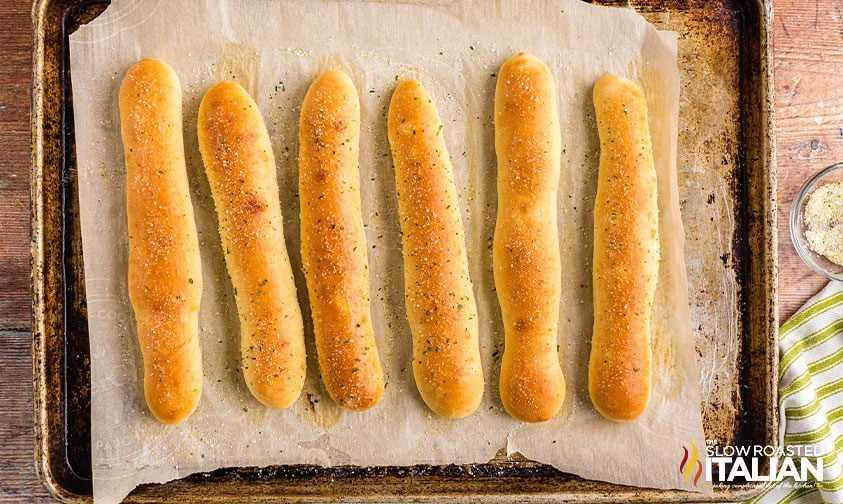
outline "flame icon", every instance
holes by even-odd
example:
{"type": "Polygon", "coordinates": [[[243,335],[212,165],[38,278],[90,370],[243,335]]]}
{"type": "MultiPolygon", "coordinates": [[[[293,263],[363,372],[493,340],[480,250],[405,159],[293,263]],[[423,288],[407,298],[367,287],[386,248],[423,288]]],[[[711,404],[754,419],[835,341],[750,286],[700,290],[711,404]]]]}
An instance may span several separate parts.
{"type": "Polygon", "coordinates": [[[699,459],[699,450],[695,443],[691,442],[691,448],[690,453],[687,447],[683,446],[684,454],[679,466],[679,471],[682,475],[685,483],[689,483],[693,474],[693,486],[698,486],[699,480],[702,474],[702,465],[699,459]]]}

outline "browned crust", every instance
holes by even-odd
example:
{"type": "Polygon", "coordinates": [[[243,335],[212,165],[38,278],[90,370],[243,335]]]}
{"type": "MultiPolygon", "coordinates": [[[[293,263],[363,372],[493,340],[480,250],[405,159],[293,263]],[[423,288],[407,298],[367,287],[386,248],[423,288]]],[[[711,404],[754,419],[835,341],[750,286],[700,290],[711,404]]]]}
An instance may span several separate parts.
{"type": "Polygon", "coordinates": [[[210,88],[204,96],[199,108],[198,129],[199,145],[216,208],[225,260],[234,289],[240,321],[242,366],[245,381],[255,397],[267,406],[278,408],[288,408],[300,395],[305,376],[305,352],[302,319],[291,268],[285,245],[274,156],[266,129],[256,104],[242,87],[233,81],[223,81],[210,88]]]}
{"type": "Polygon", "coordinates": [[[185,164],[182,133],[181,90],[176,73],[162,60],[144,59],[132,66],[123,79],[119,94],[121,128],[127,173],[127,208],[129,241],[128,288],[137,323],[138,337],[144,361],[144,389],[147,404],[156,418],[165,423],[180,423],[195,410],[201,396],[202,384],[201,355],[198,338],[198,315],[202,290],[202,275],[198,241],[185,164]]]}
{"type": "Polygon", "coordinates": [[[651,385],[651,312],[658,277],[659,257],[657,182],[649,130],[646,100],[640,88],[631,81],[615,75],[605,75],[595,83],[593,96],[600,142],[600,167],[594,213],[594,253],[593,272],[594,324],[589,372],[589,392],[595,408],[607,419],[619,421],[633,420],[642,414],[648,404],[651,385]]]}
{"type": "Polygon", "coordinates": [[[505,350],[503,355],[500,382],[501,399],[507,411],[515,418],[530,422],[546,421],[555,415],[562,405],[566,387],[557,352],[557,331],[561,290],[561,272],[557,225],[557,196],[560,172],[561,138],[553,77],[546,65],[533,55],[518,53],[505,62],[498,75],[495,102],[495,138],[498,163],[498,210],[493,246],[494,277],[505,329],[505,350]]]}
{"type": "Polygon", "coordinates": [[[360,177],[358,159],[360,128],[360,107],[357,92],[350,78],[341,71],[329,71],[319,76],[311,85],[302,104],[299,132],[299,190],[301,205],[301,252],[309,293],[318,358],[323,382],[333,400],[341,406],[351,410],[366,410],[376,405],[383,395],[384,379],[371,321],[367,248],[360,199],[360,177]]]}
{"type": "Polygon", "coordinates": [[[462,418],[474,412],[482,399],[484,386],[478,339],[478,321],[476,304],[469,275],[465,240],[453,170],[442,132],[442,122],[429,94],[418,81],[409,80],[398,84],[391,100],[388,116],[388,133],[394,162],[403,244],[406,312],[413,337],[413,368],[417,386],[423,399],[434,412],[447,418],[462,418]]]}

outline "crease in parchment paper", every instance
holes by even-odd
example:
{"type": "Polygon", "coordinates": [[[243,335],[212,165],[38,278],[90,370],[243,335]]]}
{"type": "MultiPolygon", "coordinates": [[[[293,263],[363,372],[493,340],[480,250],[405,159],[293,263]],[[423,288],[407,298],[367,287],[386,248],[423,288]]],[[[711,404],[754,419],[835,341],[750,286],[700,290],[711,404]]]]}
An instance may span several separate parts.
{"type": "Polygon", "coordinates": [[[705,447],[701,421],[699,380],[690,326],[676,166],[679,89],[675,34],[657,31],[631,10],[592,6],[573,0],[464,0],[459,2],[326,0],[228,1],[175,0],[140,9],[136,0],[114,0],[102,15],[70,36],[81,220],[91,345],[93,483],[96,502],[117,502],[140,483],[166,481],[221,467],[296,464],[382,466],[386,465],[487,463],[501,448],[588,478],[644,487],[701,490],[678,471],[685,446],[705,447]],[[204,290],[199,322],[205,387],[195,415],[178,426],[162,426],[148,412],[143,400],[141,363],[126,285],[127,249],[124,166],[116,97],[125,69],[142,57],[161,57],[175,68],[183,86],[185,151],[202,257],[204,290]],[[510,55],[522,49],[536,54],[548,64],[556,78],[564,150],[558,202],[563,279],[559,331],[560,356],[569,386],[566,402],[555,419],[540,425],[520,424],[503,412],[497,386],[503,335],[492,273],[490,247],[496,211],[493,103],[497,70],[510,55]],[[239,369],[239,323],[220,245],[216,216],[197,146],[195,117],[203,92],[221,77],[236,79],[252,92],[265,118],[276,158],[286,237],[306,326],[309,374],[300,400],[286,412],[267,409],[249,395],[239,369]],[[445,137],[455,170],[480,321],[480,340],[487,390],[478,412],[456,422],[435,417],[421,401],[411,374],[411,338],[404,311],[401,248],[393,172],[386,134],[386,108],[397,80],[419,78],[430,91],[443,118],[445,137]],[[605,421],[592,409],[587,393],[587,367],[592,321],[591,291],[592,213],[596,184],[598,145],[591,96],[594,81],[605,72],[619,73],[640,82],[647,96],[659,187],[661,266],[653,321],[655,373],[651,403],[638,422],[623,424],[605,421]],[[320,383],[298,243],[297,132],[299,106],[309,85],[319,72],[338,67],[351,75],[361,97],[361,194],[369,251],[373,324],[387,384],[382,403],[366,413],[347,413],[334,406],[320,383]]]}

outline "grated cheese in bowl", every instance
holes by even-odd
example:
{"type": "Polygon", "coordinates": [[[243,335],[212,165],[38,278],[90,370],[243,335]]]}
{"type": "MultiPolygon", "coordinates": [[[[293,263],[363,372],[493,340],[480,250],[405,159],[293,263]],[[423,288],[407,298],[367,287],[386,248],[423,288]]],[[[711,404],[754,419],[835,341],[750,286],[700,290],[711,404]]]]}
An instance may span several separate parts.
{"type": "Polygon", "coordinates": [[[843,265],[843,182],[833,182],[818,187],[810,196],[804,209],[803,217],[805,226],[804,235],[810,249],[838,265],[843,265]]]}

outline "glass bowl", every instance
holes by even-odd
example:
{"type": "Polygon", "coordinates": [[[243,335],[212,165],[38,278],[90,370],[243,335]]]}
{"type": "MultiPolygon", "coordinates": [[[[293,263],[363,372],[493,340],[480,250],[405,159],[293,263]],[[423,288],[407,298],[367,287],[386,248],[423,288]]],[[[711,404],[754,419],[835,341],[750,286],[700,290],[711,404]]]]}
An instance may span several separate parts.
{"type": "Polygon", "coordinates": [[[811,195],[819,187],[828,183],[837,182],[843,182],[843,162],[827,167],[810,178],[802,187],[793,203],[790,214],[790,232],[792,241],[797,252],[803,261],[816,272],[830,279],[843,281],[843,266],[837,264],[810,249],[805,234],[806,226],[803,218],[804,210],[811,195]]]}

